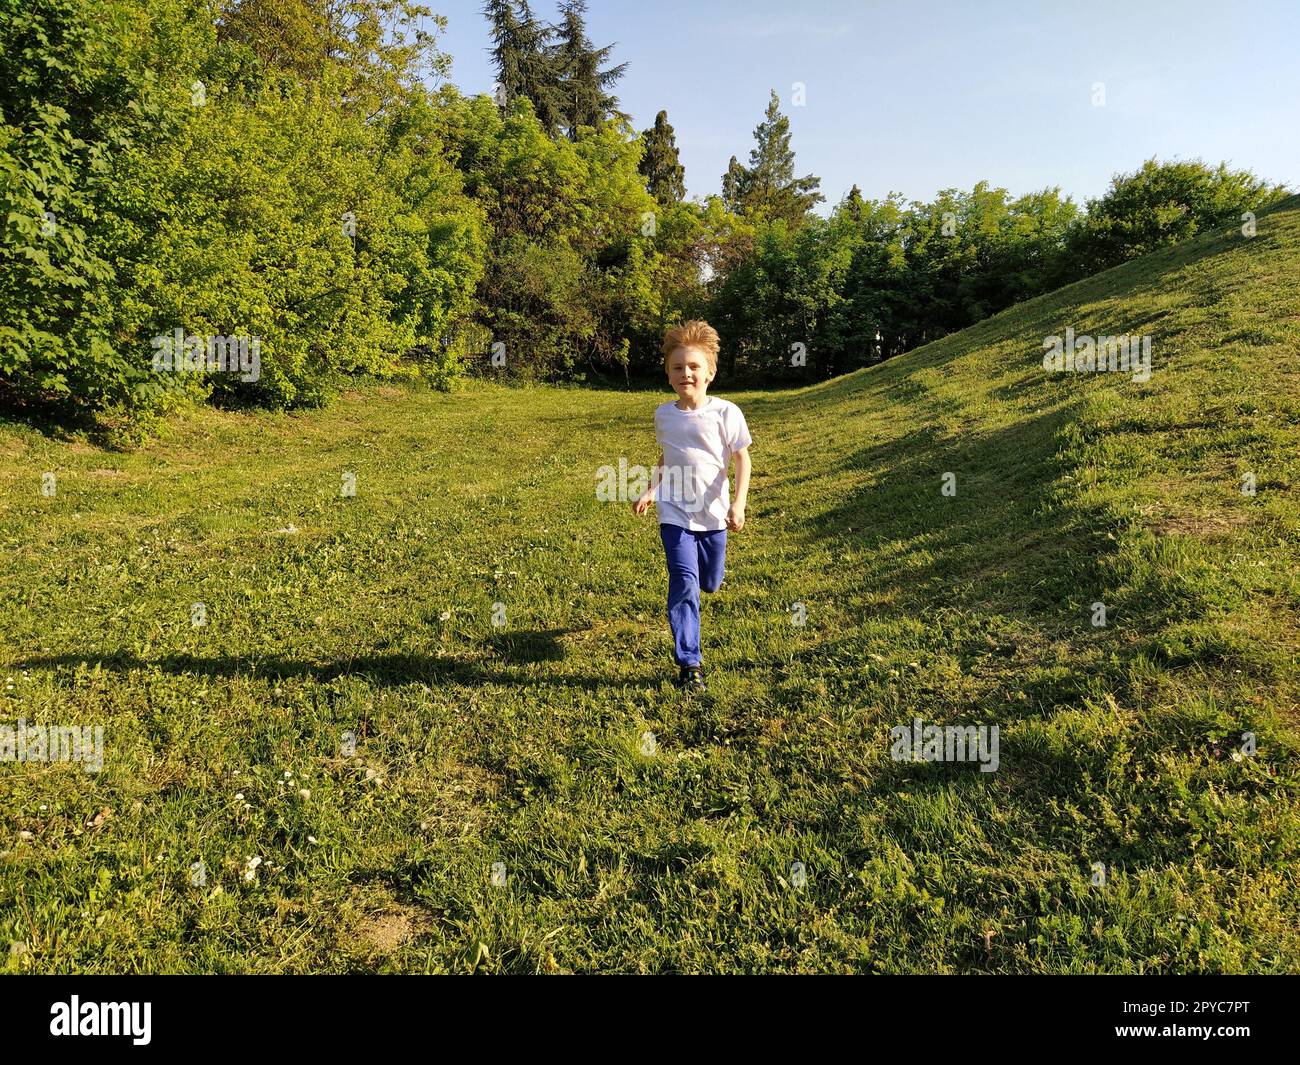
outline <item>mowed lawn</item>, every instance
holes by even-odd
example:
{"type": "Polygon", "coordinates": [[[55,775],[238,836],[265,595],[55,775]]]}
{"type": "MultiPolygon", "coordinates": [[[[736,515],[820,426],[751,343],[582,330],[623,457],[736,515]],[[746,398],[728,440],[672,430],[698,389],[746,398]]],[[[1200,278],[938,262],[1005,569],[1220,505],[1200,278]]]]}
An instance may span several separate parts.
{"type": "Polygon", "coordinates": [[[727,581],[703,608],[709,694],[685,698],[672,688],[663,563],[654,519],[596,498],[599,467],[654,461],[652,410],[671,393],[469,385],[451,394],[366,384],[325,411],[286,415],[198,411],[175,420],[164,438],[125,453],[13,423],[0,424],[0,722],[104,726],[104,767],[0,761],[0,963],[13,972],[1206,972],[1279,972],[1300,969],[1300,366],[1300,202],[1263,214],[1254,240],[1227,229],[1040,298],[881,366],[799,392],[735,393],[721,375],[712,389],[744,408],[756,443],[748,526],[729,541],[727,581]],[[1080,333],[1151,335],[1155,369],[1145,385],[1123,374],[1047,375],[1041,365],[1044,337],[1080,333]],[[891,760],[889,729],[913,721],[998,725],[1000,767],[891,760]]]}

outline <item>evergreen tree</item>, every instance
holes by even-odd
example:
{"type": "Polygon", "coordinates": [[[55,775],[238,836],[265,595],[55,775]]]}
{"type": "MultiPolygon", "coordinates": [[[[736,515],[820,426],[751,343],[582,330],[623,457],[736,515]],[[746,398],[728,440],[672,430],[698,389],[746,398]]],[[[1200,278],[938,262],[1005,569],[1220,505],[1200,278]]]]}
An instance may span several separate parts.
{"type": "Polygon", "coordinates": [[[846,197],[845,204],[845,208],[854,222],[860,222],[862,216],[863,202],[859,187],[855,183],[850,190],[846,197]]]}
{"type": "Polygon", "coordinates": [[[600,69],[615,46],[609,45],[599,49],[594,48],[586,33],[585,18],[587,7],[586,0],[565,0],[560,7],[561,23],[551,29],[557,41],[550,53],[551,66],[556,79],[559,104],[559,124],[565,131],[570,140],[576,140],[580,126],[599,127],[610,116],[627,119],[627,115],[617,110],[618,99],[608,92],[626,70],[627,62],[606,70],[600,69]]]}
{"type": "Polygon", "coordinates": [[[490,23],[493,46],[490,51],[496,67],[501,94],[498,101],[507,111],[518,97],[529,98],[544,129],[552,136],[561,122],[560,89],[551,50],[554,28],[541,22],[532,12],[527,0],[487,0],[482,12],[490,23]]]}
{"type": "Polygon", "coordinates": [[[794,178],[794,154],[790,147],[789,119],[780,112],[778,95],[772,90],[764,121],[754,130],[755,146],[751,151],[748,167],[741,167],[733,157],[723,181],[723,199],[735,204],[740,213],[759,219],[783,219],[794,228],[801,225],[812,206],[825,199],[818,191],[820,179],[811,175],[794,178]]]}
{"type": "Polygon", "coordinates": [[[727,172],[722,177],[722,199],[727,210],[734,214],[742,214],[744,207],[743,198],[748,174],[734,155],[730,159],[727,172]]]}
{"type": "Polygon", "coordinates": [[[660,204],[667,206],[683,200],[685,195],[684,178],[684,169],[680,162],[673,128],[667,119],[666,111],[661,110],[656,117],[654,126],[643,132],[644,152],[639,169],[646,179],[648,190],[660,204]]]}

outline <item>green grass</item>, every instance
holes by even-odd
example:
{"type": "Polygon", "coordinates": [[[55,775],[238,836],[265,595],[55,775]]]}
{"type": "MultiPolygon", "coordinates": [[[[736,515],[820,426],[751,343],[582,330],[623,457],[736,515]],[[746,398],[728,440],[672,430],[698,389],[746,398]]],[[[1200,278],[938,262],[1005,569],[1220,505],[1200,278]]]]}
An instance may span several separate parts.
{"type": "Polygon", "coordinates": [[[663,562],[654,521],[594,498],[598,466],[653,461],[652,407],[667,394],[471,386],[452,395],[366,386],[329,411],[295,416],[199,411],[175,421],[167,438],[125,454],[13,424],[0,426],[2,720],[105,726],[105,768],[0,762],[0,958],[10,971],[437,971],[1282,972],[1300,968],[1300,750],[1297,738],[1300,556],[1300,199],[1262,215],[1253,241],[1232,230],[1127,264],[872,369],[798,392],[736,394],[756,439],[749,525],[731,540],[727,581],[703,608],[710,694],[686,700],[671,689],[663,562]],[[1041,340],[1069,325],[1079,333],[1151,333],[1156,367],[1147,385],[1118,374],[1045,375],[1041,340]],[[912,719],[999,724],[1001,769],[891,761],[888,729],[912,719]],[[356,472],[356,498],[340,497],[342,472],[356,472]],[[191,626],[191,603],[206,604],[207,626],[191,626]],[[58,476],[54,498],[39,494],[44,471],[58,476]],[[1092,603],[1106,603],[1107,626],[1092,626],[1092,603]],[[940,494],[943,473],[957,474],[957,495],[940,494]],[[805,863],[807,884],[791,884],[791,862],[805,863]],[[1249,730],[1258,752],[1233,758],[1249,730]]]}

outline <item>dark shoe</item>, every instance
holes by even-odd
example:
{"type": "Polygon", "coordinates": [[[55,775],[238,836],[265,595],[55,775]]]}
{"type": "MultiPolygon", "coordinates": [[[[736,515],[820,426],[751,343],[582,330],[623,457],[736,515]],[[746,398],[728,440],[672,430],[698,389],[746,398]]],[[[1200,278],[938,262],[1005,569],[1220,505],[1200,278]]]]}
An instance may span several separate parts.
{"type": "Polygon", "coordinates": [[[679,674],[679,687],[684,691],[690,693],[702,693],[707,690],[703,679],[701,666],[681,666],[679,674]]]}

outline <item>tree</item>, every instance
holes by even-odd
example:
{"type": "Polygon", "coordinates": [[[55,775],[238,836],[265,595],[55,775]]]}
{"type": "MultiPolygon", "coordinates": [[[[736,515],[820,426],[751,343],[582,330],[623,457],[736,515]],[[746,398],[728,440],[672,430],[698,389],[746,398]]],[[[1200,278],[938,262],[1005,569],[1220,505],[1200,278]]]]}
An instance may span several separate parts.
{"type": "Polygon", "coordinates": [[[320,403],[344,374],[427,375],[444,385],[456,368],[449,357],[413,363],[411,355],[469,312],[485,257],[482,208],[467,197],[442,142],[443,119],[418,83],[432,40],[406,41],[401,31],[420,11],[405,0],[347,0],[328,54],[317,67],[302,61],[308,51],[257,38],[253,27],[284,25],[292,0],[245,0],[230,12],[250,21],[214,24],[206,7],[187,0],[49,0],[32,8],[0,6],[0,346],[0,383],[10,397],[144,417],[186,398],[215,394],[276,406],[320,403]],[[157,356],[178,330],[215,357],[201,368],[157,356]],[[261,353],[255,373],[238,376],[216,362],[217,339],[224,358],[231,339],[261,353]]]}
{"type": "Polygon", "coordinates": [[[561,93],[550,44],[556,30],[534,16],[526,0],[487,0],[482,11],[489,21],[493,47],[489,50],[496,67],[499,90],[498,104],[507,112],[519,97],[528,98],[547,135],[554,135],[562,120],[561,93]]]}
{"type": "Polygon", "coordinates": [[[639,170],[645,176],[648,190],[662,206],[667,206],[681,201],[685,198],[684,169],[680,162],[673,127],[669,124],[666,111],[661,110],[656,117],[654,126],[642,133],[644,148],[639,170]]]}
{"type": "Polygon", "coordinates": [[[151,381],[148,367],[130,349],[133,293],[116,286],[118,267],[147,268],[146,264],[117,254],[131,237],[148,231],[159,221],[159,207],[173,192],[156,180],[132,187],[120,179],[124,163],[156,154],[193,116],[189,92],[177,92],[147,67],[159,37],[171,40],[166,54],[173,76],[186,85],[197,75],[213,34],[211,22],[180,0],[159,0],[151,14],[129,0],[104,5],[86,0],[53,0],[44,4],[0,6],[0,383],[11,398],[96,409],[130,401],[134,390],[151,381]],[[112,207],[126,201],[129,211],[112,207]]]}
{"type": "Polygon", "coordinates": [[[1115,175],[1107,192],[1100,199],[1088,201],[1086,221],[1074,233],[1071,242],[1077,277],[1087,276],[1131,258],[1185,240],[1206,229],[1232,222],[1240,224],[1242,213],[1256,211],[1286,196],[1285,185],[1270,186],[1249,171],[1231,171],[1222,161],[1215,169],[1199,160],[1160,163],[1153,157],[1134,173],[1115,175]]]}
{"type": "Polygon", "coordinates": [[[343,104],[370,119],[400,107],[428,85],[450,74],[451,58],[437,48],[437,34],[446,30],[447,19],[413,0],[225,0],[216,19],[220,59],[226,64],[219,79],[248,89],[267,82],[277,73],[289,75],[298,82],[318,82],[328,70],[347,69],[351,81],[341,93],[343,104]],[[432,19],[433,33],[423,29],[425,19],[432,19]]]}
{"type": "Polygon", "coordinates": [[[600,70],[615,45],[595,49],[587,36],[585,24],[586,0],[566,0],[561,6],[561,23],[551,29],[557,41],[550,53],[551,68],[554,74],[559,105],[559,123],[571,141],[577,140],[582,127],[600,127],[608,117],[630,119],[627,115],[617,110],[618,99],[608,92],[626,70],[627,62],[606,70],[600,70]]]}
{"type": "Polygon", "coordinates": [[[658,291],[652,283],[660,264],[654,238],[642,232],[642,217],[656,207],[637,168],[640,146],[623,130],[608,122],[574,142],[547,135],[524,98],[504,117],[484,96],[461,105],[455,149],[469,189],[485,208],[492,232],[486,272],[479,289],[481,322],[504,347],[510,374],[553,380],[578,376],[584,365],[606,370],[628,364],[631,341],[659,319],[658,291]]]}
{"type": "Polygon", "coordinates": [[[794,154],[790,146],[789,119],[780,112],[778,95],[772,90],[764,121],[754,130],[755,144],[747,167],[740,166],[733,156],[723,180],[723,195],[740,213],[752,216],[754,220],[783,219],[793,228],[802,225],[813,205],[825,199],[818,191],[820,179],[811,175],[794,178],[794,154]]]}
{"type": "Polygon", "coordinates": [[[855,223],[860,222],[863,208],[863,203],[861,193],[856,182],[851,188],[845,199],[843,206],[855,223]]]}
{"type": "Polygon", "coordinates": [[[279,69],[291,72],[302,80],[318,79],[338,46],[330,40],[330,14],[319,0],[237,0],[220,12],[216,21],[218,41],[227,45],[234,43],[242,45],[255,57],[263,70],[279,69]]]}
{"type": "Polygon", "coordinates": [[[726,173],[722,176],[722,200],[728,211],[738,215],[743,214],[745,209],[744,196],[747,178],[747,172],[734,155],[730,159],[726,173]]]}
{"type": "Polygon", "coordinates": [[[904,349],[899,326],[915,298],[903,246],[907,213],[905,198],[895,193],[881,201],[862,201],[859,205],[848,197],[832,218],[837,224],[850,223],[851,260],[842,291],[846,301],[839,323],[840,346],[834,363],[838,371],[843,372],[877,362],[904,349]]]}
{"type": "Polygon", "coordinates": [[[774,219],[758,227],[753,253],[718,286],[710,315],[724,342],[727,376],[737,373],[754,380],[781,381],[807,381],[837,373],[847,310],[843,293],[852,258],[853,236],[850,226],[816,217],[794,229],[783,219],[774,219]]]}

